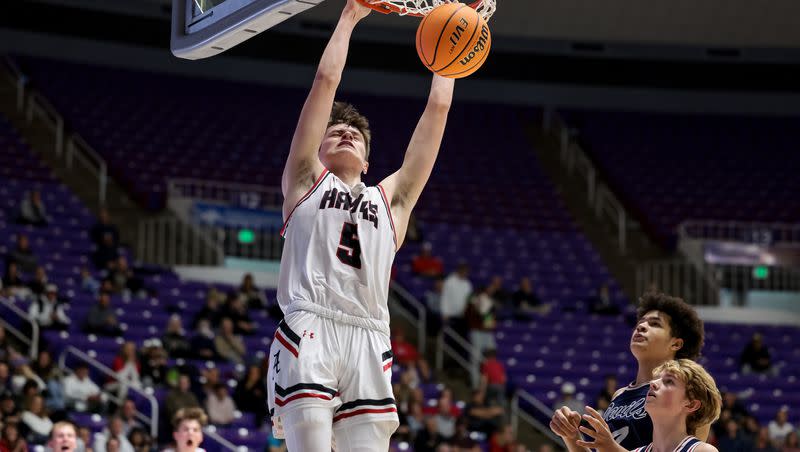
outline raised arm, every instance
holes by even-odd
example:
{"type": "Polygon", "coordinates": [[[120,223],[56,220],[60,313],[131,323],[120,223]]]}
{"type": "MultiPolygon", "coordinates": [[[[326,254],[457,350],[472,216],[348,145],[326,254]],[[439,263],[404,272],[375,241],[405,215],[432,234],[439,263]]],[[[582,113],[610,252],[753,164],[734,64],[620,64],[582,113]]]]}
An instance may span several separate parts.
{"type": "Polygon", "coordinates": [[[336,91],[346,62],[351,34],[356,24],[369,13],[370,9],[363,6],[354,0],[348,0],[337,25],[324,51],[318,67],[312,87],[303,107],[295,131],[282,177],[282,190],[284,197],[283,213],[285,219],[299,200],[312,185],[323,169],[317,154],[326,130],[336,91]]]}
{"type": "Polygon", "coordinates": [[[434,75],[428,100],[424,111],[416,127],[406,151],[403,163],[400,169],[382,181],[381,185],[390,201],[397,235],[398,248],[402,244],[408,224],[410,214],[428,180],[439,151],[454,90],[454,80],[434,75]]]}

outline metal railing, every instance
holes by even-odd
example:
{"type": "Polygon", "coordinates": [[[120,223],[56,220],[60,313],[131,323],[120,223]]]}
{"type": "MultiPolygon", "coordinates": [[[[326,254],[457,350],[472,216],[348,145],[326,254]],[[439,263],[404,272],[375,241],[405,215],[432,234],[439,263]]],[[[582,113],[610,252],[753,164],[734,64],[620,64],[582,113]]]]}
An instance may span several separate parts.
{"type": "Polygon", "coordinates": [[[510,415],[511,424],[515,437],[517,434],[520,420],[525,421],[557,444],[561,444],[561,438],[551,431],[548,425],[550,419],[555,411],[545,405],[526,391],[522,390],[516,390],[513,395],[511,400],[510,415]],[[530,414],[520,407],[520,400],[530,405],[542,416],[541,420],[530,414]]]}
{"type": "Polygon", "coordinates": [[[395,306],[402,309],[398,311],[405,316],[408,321],[413,324],[416,323],[417,331],[417,345],[421,353],[425,353],[427,344],[427,312],[425,306],[401,286],[395,282],[391,282],[390,287],[395,293],[400,298],[416,312],[416,317],[408,310],[401,306],[395,306]]]}
{"type": "Polygon", "coordinates": [[[265,208],[269,209],[282,207],[283,199],[282,191],[278,188],[259,185],[216,181],[208,181],[197,179],[169,179],[167,185],[167,195],[169,199],[182,198],[211,201],[222,201],[250,208],[265,208]]]}
{"type": "Polygon", "coordinates": [[[49,101],[39,92],[34,91],[29,94],[25,111],[26,122],[30,123],[36,118],[40,119],[52,130],[55,135],[54,142],[54,150],[57,156],[61,157],[63,153],[65,128],[63,118],[49,101]]]}
{"type": "Polygon", "coordinates": [[[216,432],[216,427],[211,425],[210,425],[203,428],[203,434],[209,437],[219,444],[224,448],[231,451],[240,452],[247,452],[247,448],[244,446],[237,446],[216,432]]]}
{"type": "Polygon", "coordinates": [[[108,168],[105,161],[80,135],[73,133],[67,142],[66,147],[65,158],[67,169],[72,169],[75,160],[97,177],[98,183],[98,201],[100,206],[105,205],[107,192],[108,178],[108,168]]]}
{"type": "Polygon", "coordinates": [[[3,56],[2,61],[5,67],[8,80],[14,84],[17,94],[17,110],[21,112],[24,108],[27,82],[27,78],[18,66],[14,60],[7,56],[3,56]]]}
{"type": "Polygon", "coordinates": [[[680,239],[704,240],[717,240],[759,244],[773,244],[777,243],[788,244],[800,244],[800,224],[751,222],[723,221],[697,220],[689,220],[681,223],[678,227],[678,234],[680,239]]]}
{"type": "Polygon", "coordinates": [[[66,130],[64,118],[46,97],[36,90],[28,89],[27,78],[13,60],[6,56],[3,59],[7,77],[15,86],[17,91],[17,110],[24,113],[26,121],[30,124],[37,118],[53,133],[53,149],[57,157],[65,159],[65,163],[68,170],[72,169],[74,160],[80,163],[96,177],[98,182],[98,199],[101,206],[105,204],[108,181],[108,171],[106,161],[78,135],[73,132],[65,142],[66,130]]]}
{"type": "Polygon", "coordinates": [[[175,217],[161,217],[139,221],[138,225],[137,246],[137,257],[144,262],[161,265],[207,265],[214,266],[221,265],[224,260],[224,249],[204,231],[194,225],[175,217]]]}
{"type": "Polygon", "coordinates": [[[542,125],[545,131],[556,134],[559,141],[559,155],[561,163],[570,177],[576,172],[586,187],[587,193],[587,203],[591,206],[598,217],[606,216],[613,224],[617,231],[618,246],[621,253],[625,253],[627,248],[627,229],[630,225],[626,209],[607,186],[599,180],[598,173],[594,165],[585,152],[574,139],[575,131],[569,128],[560,116],[549,108],[545,113],[542,125]]]}
{"type": "Polygon", "coordinates": [[[683,299],[692,304],[699,305],[719,305],[720,283],[716,277],[715,269],[712,265],[692,263],[681,259],[644,262],[638,266],[636,272],[636,293],[641,294],[651,290],[661,291],[683,299]]]}
{"type": "Polygon", "coordinates": [[[9,319],[5,313],[0,318],[0,322],[5,326],[6,330],[14,336],[24,344],[30,348],[28,354],[31,359],[35,359],[38,355],[39,335],[39,324],[25,312],[8,299],[0,297],[0,304],[25,322],[30,324],[31,337],[27,336],[8,321],[9,319]]]}
{"type": "MultiPolygon", "coordinates": [[[[118,377],[117,373],[89,355],[85,352],[73,346],[69,346],[60,354],[58,362],[61,369],[68,368],[67,363],[67,357],[72,354],[78,359],[97,370],[108,377],[115,379],[118,377]]],[[[158,438],[159,414],[159,407],[157,399],[145,390],[135,386],[128,386],[128,391],[132,391],[138,394],[150,403],[150,416],[137,412],[138,417],[150,426],[150,432],[153,438],[158,438]]],[[[119,406],[124,402],[116,394],[103,390],[104,393],[119,406]]]]}

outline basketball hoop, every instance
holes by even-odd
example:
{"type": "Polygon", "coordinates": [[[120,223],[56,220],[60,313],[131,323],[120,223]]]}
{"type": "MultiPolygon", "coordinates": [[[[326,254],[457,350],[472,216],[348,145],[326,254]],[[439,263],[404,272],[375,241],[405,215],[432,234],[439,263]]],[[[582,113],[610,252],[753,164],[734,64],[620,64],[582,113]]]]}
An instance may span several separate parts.
{"type": "MultiPolygon", "coordinates": [[[[427,15],[432,9],[443,4],[457,2],[457,0],[356,0],[360,3],[365,6],[385,14],[394,13],[401,15],[420,17],[427,15]]],[[[496,10],[496,0],[477,0],[467,4],[478,12],[487,22],[496,10]]]]}

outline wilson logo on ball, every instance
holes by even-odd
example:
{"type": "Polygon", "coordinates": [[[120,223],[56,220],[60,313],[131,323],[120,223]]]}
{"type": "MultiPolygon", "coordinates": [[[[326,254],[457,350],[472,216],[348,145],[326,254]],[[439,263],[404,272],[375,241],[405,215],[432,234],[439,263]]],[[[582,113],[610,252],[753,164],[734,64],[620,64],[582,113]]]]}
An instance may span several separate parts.
{"type": "Polygon", "coordinates": [[[478,41],[473,48],[466,57],[459,61],[461,65],[467,65],[478,53],[483,52],[485,48],[490,35],[488,27],[485,24],[482,28],[480,37],[479,37],[478,41]]]}
{"type": "Polygon", "coordinates": [[[422,19],[417,31],[416,44],[418,55],[426,67],[437,74],[445,77],[456,78],[465,77],[476,71],[485,62],[491,47],[491,32],[483,17],[475,10],[461,3],[454,2],[443,4],[434,9],[422,19]]]}

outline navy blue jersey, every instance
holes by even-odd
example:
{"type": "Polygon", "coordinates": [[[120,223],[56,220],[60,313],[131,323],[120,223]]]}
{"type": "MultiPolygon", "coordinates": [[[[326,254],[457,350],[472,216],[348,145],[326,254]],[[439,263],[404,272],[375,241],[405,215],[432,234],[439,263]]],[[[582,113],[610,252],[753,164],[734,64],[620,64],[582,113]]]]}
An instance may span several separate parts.
{"type": "MultiPolygon", "coordinates": [[[[687,436],[672,452],[690,452],[694,451],[696,447],[703,443],[700,440],[692,436],[687,436]]],[[[639,448],[632,452],[652,452],[653,448],[652,443],[647,446],[639,448]]]]}
{"type": "Polygon", "coordinates": [[[653,424],[645,408],[646,396],[649,390],[650,382],[637,386],[628,386],[612,400],[609,406],[603,413],[603,418],[607,423],[615,441],[627,450],[632,450],[651,444],[653,439],[653,424]]]}

